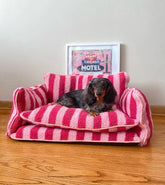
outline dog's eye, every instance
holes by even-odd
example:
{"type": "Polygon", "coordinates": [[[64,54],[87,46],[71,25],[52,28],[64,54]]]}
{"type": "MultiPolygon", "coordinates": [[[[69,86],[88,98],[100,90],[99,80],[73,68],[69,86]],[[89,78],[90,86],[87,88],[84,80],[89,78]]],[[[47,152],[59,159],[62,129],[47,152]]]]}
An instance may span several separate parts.
{"type": "Polygon", "coordinates": [[[102,87],[105,87],[106,85],[104,81],[101,81],[102,87]]]}
{"type": "Polygon", "coordinates": [[[94,86],[98,85],[97,84],[96,80],[94,83],[94,86]]]}

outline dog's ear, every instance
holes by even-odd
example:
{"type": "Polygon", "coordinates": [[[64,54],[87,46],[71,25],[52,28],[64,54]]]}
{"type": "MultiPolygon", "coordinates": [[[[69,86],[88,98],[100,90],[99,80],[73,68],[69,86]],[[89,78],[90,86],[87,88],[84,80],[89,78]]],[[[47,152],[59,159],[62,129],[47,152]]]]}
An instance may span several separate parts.
{"type": "Polygon", "coordinates": [[[92,83],[93,83],[93,80],[89,81],[86,88],[84,89],[83,94],[83,101],[84,103],[89,105],[93,104],[96,100],[96,97],[94,95],[94,91],[92,83]]]}
{"type": "Polygon", "coordinates": [[[88,94],[93,95],[94,95],[94,91],[93,87],[92,83],[93,85],[93,80],[90,80],[87,85],[86,89],[88,94]]]}
{"type": "Polygon", "coordinates": [[[106,91],[106,93],[104,97],[104,101],[107,103],[113,103],[115,100],[115,96],[116,98],[117,93],[114,87],[111,82],[110,83],[107,88],[106,91]]]}

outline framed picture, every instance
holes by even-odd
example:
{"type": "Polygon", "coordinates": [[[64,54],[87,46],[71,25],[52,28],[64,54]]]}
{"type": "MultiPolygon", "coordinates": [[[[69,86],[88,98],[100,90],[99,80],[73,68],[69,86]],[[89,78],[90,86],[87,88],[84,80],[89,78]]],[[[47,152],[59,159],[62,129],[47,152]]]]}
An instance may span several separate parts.
{"type": "Polygon", "coordinates": [[[106,74],[104,73],[111,74],[118,73],[120,70],[120,43],[109,43],[105,44],[67,44],[66,49],[66,59],[67,67],[66,65],[67,70],[67,74],[106,74]]]}

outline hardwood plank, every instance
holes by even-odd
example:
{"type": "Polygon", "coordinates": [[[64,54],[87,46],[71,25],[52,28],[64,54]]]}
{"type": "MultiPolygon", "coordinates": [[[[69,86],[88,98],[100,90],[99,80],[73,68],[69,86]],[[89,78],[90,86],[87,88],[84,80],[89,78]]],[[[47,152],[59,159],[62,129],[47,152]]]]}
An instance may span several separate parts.
{"type": "Polygon", "coordinates": [[[151,109],[152,115],[154,115],[165,116],[165,106],[155,106],[151,105],[150,107],[151,109]]]}
{"type": "Polygon", "coordinates": [[[2,108],[4,109],[2,109],[1,107],[0,112],[0,114],[10,114],[11,113],[11,109],[2,108]]]}
{"type": "Polygon", "coordinates": [[[0,109],[11,109],[12,107],[12,102],[10,101],[0,101],[0,109]]]}
{"type": "Polygon", "coordinates": [[[9,114],[0,113],[0,184],[14,185],[23,184],[39,184],[50,185],[54,184],[60,185],[64,184],[65,185],[103,185],[126,185],[130,184],[139,185],[146,184],[157,185],[161,185],[165,184],[165,147],[164,143],[165,139],[165,118],[157,116],[153,116],[154,123],[154,128],[153,137],[149,146],[147,147],[114,145],[80,144],[51,143],[37,142],[27,142],[11,140],[5,135],[9,114]]]}

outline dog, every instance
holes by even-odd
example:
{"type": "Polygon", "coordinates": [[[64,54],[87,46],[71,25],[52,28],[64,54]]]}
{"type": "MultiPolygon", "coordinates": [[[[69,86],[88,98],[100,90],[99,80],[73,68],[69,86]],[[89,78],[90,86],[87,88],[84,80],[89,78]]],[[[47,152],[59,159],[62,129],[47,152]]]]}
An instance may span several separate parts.
{"type": "Polygon", "coordinates": [[[63,95],[58,99],[56,103],[60,105],[65,106],[71,108],[82,108],[92,116],[96,116],[100,114],[102,112],[111,111],[116,97],[117,93],[112,83],[106,78],[93,78],[93,79],[89,81],[85,89],[75,90],[69,92],[63,95]]]}

